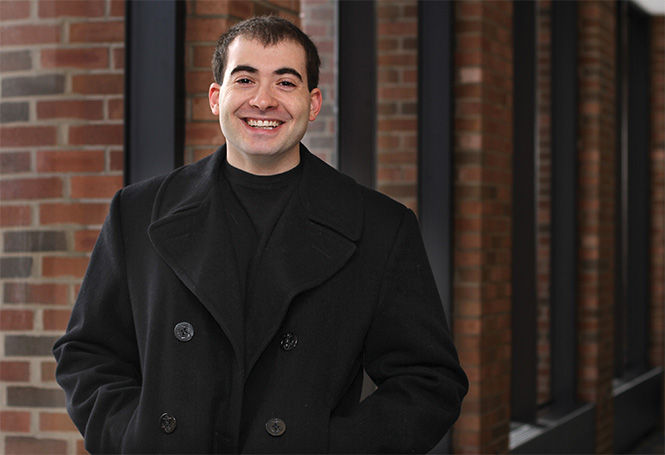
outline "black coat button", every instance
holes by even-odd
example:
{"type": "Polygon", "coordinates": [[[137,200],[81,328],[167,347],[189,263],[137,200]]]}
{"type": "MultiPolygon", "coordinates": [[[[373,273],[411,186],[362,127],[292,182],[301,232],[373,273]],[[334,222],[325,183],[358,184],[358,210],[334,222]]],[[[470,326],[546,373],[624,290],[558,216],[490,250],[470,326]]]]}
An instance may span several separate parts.
{"type": "Polygon", "coordinates": [[[182,342],[187,342],[191,340],[194,335],[194,328],[190,323],[186,322],[180,322],[174,326],[174,334],[177,339],[182,342]]]}
{"type": "Polygon", "coordinates": [[[169,434],[173,432],[176,428],[176,418],[166,413],[163,413],[160,417],[160,426],[164,433],[169,434]]]}
{"type": "Polygon", "coordinates": [[[286,351],[289,351],[295,348],[298,342],[298,338],[297,337],[294,333],[288,332],[283,334],[280,343],[282,349],[286,351]]]}
{"type": "Polygon", "coordinates": [[[268,433],[272,436],[277,437],[283,435],[286,430],[286,426],[285,422],[281,419],[277,418],[272,418],[266,422],[265,426],[268,433]]]}

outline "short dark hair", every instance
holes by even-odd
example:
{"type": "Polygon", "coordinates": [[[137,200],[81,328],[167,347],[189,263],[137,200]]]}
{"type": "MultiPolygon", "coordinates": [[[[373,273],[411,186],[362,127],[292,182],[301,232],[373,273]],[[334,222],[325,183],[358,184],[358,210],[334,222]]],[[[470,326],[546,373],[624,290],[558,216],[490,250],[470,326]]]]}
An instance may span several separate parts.
{"type": "Polygon", "coordinates": [[[229,46],[234,39],[240,36],[251,39],[257,40],[265,46],[275,45],[285,40],[291,40],[301,45],[305,49],[306,59],[307,83],[310,91],[318,86],[320,61],[317,49],[309,37],[290,21],[276,16],[258,16],[243,21],[235,25],[219,37],[212,59],[212,69],[214,77],[216,83],[222,85],[229,46]]]}

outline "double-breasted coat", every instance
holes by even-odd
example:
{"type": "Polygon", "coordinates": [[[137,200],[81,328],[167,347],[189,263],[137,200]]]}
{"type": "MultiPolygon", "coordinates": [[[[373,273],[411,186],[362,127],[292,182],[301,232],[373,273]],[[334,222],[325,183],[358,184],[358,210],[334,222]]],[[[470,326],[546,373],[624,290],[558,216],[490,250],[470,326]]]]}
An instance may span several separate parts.
{"type": "Polygon", "coordinates": [[[94,251],[65,335],[54,345],[58,382],[66,392],[67,407],[90,452],[179,453],[394,453],[425,452],[433,446],[456,419],[468,385],[450,337],[414,214],[399,203],[363,187],[326,165],[301,146],[302,177],[257,261],[253,285],[244,298],[239,282],[222,196],[224,147],[208,158],[160,177],[123,188],[114,198],[94,251]],[[360,403],[363,368],[379,388],[360,403]]]}

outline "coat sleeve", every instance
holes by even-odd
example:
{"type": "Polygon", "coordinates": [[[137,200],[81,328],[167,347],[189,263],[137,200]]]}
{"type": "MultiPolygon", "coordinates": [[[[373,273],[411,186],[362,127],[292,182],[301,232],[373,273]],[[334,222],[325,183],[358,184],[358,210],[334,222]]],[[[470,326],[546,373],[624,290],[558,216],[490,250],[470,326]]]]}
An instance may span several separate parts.
{"type": "Polygon", "coordinates": [[[330,423],[330,453],[424,453],[431,449],[443,436],[458,417],[462,400],[468,389],[468,381],[461,367],[449,332],[441,303],[427,258],[415,214],[406,209],[384,272],[380,297],[375,316],[366,338],[364,349],[364,367],[378,388],[349,415],[333,416],[330,423]]]}
{"type": "Polygon", "coordinates": [[[55,343],[53,352],[57,362],[56,379],[66,394],[67,409],[73,421],[85,439],[86,449],[91,452],[120,453],[122,439],[132,415],[137,406],[141,388],[141,377],[138,352],[128,292],[122,234],[120,209],[121,191],[112,200],[110,211],[93,251],[83,283],[72,313],[66,333],[55,343]]]}

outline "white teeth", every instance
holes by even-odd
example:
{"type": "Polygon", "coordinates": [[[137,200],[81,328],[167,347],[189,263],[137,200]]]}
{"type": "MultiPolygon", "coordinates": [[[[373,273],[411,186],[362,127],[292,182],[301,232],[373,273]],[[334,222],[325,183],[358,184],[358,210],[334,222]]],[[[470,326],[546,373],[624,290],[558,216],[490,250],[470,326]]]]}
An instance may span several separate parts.
{"type": "Polygon", "coordinates": [[[280,125],[280,121],[264,120],[247,119],[247,122],[249,126],[254,127],[270,129],[274,128],[280,125]]]}

